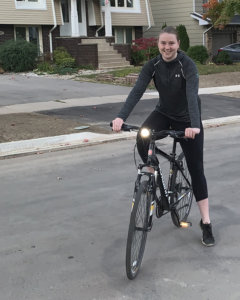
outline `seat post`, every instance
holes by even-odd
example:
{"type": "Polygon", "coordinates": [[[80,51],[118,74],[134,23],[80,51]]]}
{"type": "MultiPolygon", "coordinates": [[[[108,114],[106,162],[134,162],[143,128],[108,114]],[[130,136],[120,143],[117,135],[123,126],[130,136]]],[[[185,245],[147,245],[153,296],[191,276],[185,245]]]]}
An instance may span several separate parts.
{"type": "Polygon", "coordinates": [[[176,155],[176,150],[177,140],[175,137],[173,140],[173,144],[171,156],[175,157],[176,155]]]}

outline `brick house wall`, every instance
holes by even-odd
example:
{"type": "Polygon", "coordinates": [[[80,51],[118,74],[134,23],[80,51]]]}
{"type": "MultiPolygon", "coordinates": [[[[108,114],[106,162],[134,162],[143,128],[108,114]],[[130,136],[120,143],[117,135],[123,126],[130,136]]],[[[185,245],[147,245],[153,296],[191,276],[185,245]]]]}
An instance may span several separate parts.
{"type": "MultiPolygon", "coordinates": [[[[49,26],[45,25],[47,26],[42,26],[43,45],[43,48],[44,54],[48,54],[50,52],[50,48],[49,33],[53,26],[49,26]]],[[[57,37],[60,35],[60,27],[58,26],[52,31],[52,35],[53,49],[55,49],[57,47],[56,38],[57,37]]]]}
{"type": "Polygon", "coordinates": [[[124,57],[129,61],[131,61],[131,45],[129,44],[115,44],[114,43],[113,48],[116,50],[120,53],[121,53],[123,57],[124,57]]]}
{"type": "Polygon", "coordinates": [[[96,68],[98,68],[98,51],[97,44],[81,44],[81,38],[65,38],[57,37],[56,40],[55,38],[57,47],[61,46],[67,49],[67,51],[72,55],[70,56],[74,57],[78,66],[87,65],[91,65],[96,68]]]}

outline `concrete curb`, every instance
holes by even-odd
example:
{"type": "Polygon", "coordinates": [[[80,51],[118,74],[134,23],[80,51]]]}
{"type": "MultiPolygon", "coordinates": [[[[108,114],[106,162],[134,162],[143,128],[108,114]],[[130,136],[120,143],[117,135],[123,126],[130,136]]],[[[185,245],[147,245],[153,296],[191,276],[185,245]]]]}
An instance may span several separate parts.
{"type": "MultiPolygon", "coordinates": [[[[137,132],[125,132],[110,134],[99,134],[88,132],[82,133],[76,133],[72,134],[49,137],[27,140],[17,141],[5,143],[0,144],[0,158],[4,158],[22,155],[54,151],[58,150],[75,148],[78,147],[87,146],[119,140],[135,138],[137,132]]],[[[228,117],[219,118],[208,120],[203,121],[204,128],[216,127],[229,124],[240,123],[240,115],[228,117]]]]}
{"type": "MultiPolygon", "coordinates": [[[[217,94],[221,93],[236,92],[240,91],[240,85],[234,85],[232,86],[223,86],[215,87],[203,88],[199,88],[198,94],[200,95],[203,94],[217,94]]],[[[152,96],[158,96],[158,92],[146,92],[145,95],[152,96]]]]}

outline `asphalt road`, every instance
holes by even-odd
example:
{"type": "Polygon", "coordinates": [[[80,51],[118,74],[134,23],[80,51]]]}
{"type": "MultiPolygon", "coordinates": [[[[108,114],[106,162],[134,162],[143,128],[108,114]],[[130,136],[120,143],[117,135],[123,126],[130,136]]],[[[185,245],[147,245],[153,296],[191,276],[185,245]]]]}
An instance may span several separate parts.
{"type": "Polygon", "coordinates": [[[77,81],[72,80],[56,79],[45,77],[25,75],[25,76],[16,74],[8,75],[2,74],[4,75],[0,75],[0,105],[2,106],[18,104],[59,100],[81,98],[98,96],[119,95],[127,95],[131,89],[130,87],[119,86],[77,81]]]}
{"type": "Polygon", "coordinates": [[[30,156],[1,161],[0,168],[1,179],[0,216],[0,288],[1,292],[0,299],[9,300],[80,300],[107,300],[111,299],[122,300],[166,300],[192,299],[201,300],[236,300],[240,298],[240,220],[239,216],[240,206],[239,198],[240,124],[205,130],[205,158],[206,174],[208,181],[211,206],[211,214],[216,242],[216,247],[205,248],[200,241],[201,233],[198,225],[200,217],[196,205],[193,205],[190,217],[193,226],[188,230],[174,228],[169,215],[159,220],[155,219],[153,229],[149,235],[140,273],[136,280],[130,282],[125,276],[125,250],[133,186],[136,174],[132,154],[134,140],[103,144],[95,146],[30,156]]]}
{"type": "MultiPolygon", "coordinates": [[[[93,124],[97,124],[105,128],[109,128],[109,122],[116,117],[122,106],[122,103],[108,103],[101,105],[93,105],[81,107],[74,107],[63,109],[58,109],[40,112],[43,114],[55,116],[65,119],[69,119],[78,121],[82,123],[93,124]]],[[[206,120],[216,118],[239,115],[240,109],[240,98],[236,98],[217,95],[201,95],[202,120],[206,120]]],[[[140,125],[147,117],[157,104],[158,99],[154,98],[156,99],[140,100],[129,117],[127,121],[129,123],[140,125]]]]}

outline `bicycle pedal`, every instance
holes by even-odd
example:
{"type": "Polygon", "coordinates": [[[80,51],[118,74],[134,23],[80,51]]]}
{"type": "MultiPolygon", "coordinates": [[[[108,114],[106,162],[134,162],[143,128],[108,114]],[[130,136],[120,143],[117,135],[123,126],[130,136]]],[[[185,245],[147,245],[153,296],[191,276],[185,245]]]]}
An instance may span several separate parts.
{"type": "Polygon", "coordinates": [[[180,221],[180,227],[183,228],[187,228],[192,226],[192,223],[190,222],[186,222],[182,221],[181,223],[180,221]]]}

